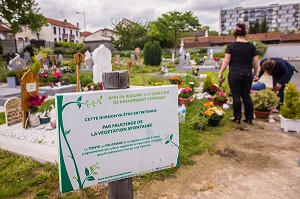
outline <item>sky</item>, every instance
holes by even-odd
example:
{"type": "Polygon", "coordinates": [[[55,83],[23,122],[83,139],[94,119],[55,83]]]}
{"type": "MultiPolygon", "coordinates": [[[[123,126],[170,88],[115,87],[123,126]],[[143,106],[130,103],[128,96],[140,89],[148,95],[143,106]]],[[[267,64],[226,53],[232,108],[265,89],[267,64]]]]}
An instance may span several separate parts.
{"type": "Polygon", "coordinates": [[[211,30],[219,31],[219,18],[220,8],[227,9],[238,7],[248,7],[265,6],[276,3],[279,4],[300,3],[300,0],[221,0],[144,0],[97,0],[60,0],[56,1],[44,0],[36,0],[36,1],[41,9],[40,11],[45,17],[63,21],[65,19],[69,22],[75,25],[79,22],[79,28],[83,31],[85,30],[90,32],[94,32],[100,29],[107,28],[112,28],[112,24],[117,22],[124,18],[126,18],[132,21],[145,23],[150,21],[154,21],[163,14],[172,11],[179,11],[181,12],[192,11],[194,15],[198,18],[199,22],[202,26],[209,26],[211,30]]]}

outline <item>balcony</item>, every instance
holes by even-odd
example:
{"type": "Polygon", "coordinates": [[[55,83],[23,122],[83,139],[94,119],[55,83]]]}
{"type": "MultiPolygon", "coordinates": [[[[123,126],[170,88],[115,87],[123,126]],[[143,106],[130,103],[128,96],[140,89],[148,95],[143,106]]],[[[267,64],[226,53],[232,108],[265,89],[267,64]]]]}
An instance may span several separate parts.
{"type": "Polygon", "coordinates": [[[70,35],[70,40],[74,40],[73,41],[75,40],[75,35],[70,35]]]}
{"type": "Polygon", "coordinates": [[[63,32],[62,37],[64,41],[65,39],[68,40],[68,38],[69,34],[64,33],[63,32]]]}

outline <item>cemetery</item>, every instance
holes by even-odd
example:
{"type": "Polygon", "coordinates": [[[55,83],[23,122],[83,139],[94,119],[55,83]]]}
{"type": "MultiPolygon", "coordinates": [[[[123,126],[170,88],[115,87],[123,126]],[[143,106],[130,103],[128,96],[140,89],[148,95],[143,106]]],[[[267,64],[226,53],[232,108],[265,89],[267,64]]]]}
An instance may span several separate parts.
{"type": "MultiPolygon", "coordinates": [[[[279,98],[274,91],[271,77],[264,74],[258,83],[252,83],[251,98],[253,102],[254,122],[232,120],[234,104],[228,81],[229,68],[225,70],[223,79],[218,80],[218,75],[225,53],[225,46],[191,47],[193,43],[199,44],[201,37],[181,38],[184,34],[189,35],[201,26],[196,18],[189,12],[183,13],[174,11],[163,15],[149,27],[158,29],[148,34],[146,28],[135,22],[128,25],[120,23],[114,25],[120,37],[126,36],[119,40],[109,36],[105,38],[111,42],[94,42],[89,46],[87,42],[77,40],[70,29],[70,36],[56,27],[52,29],[55,36],[52,45],[38,47],[32,44],[26,45],[21,53],[10,52],[0,57],[0,198],[182,198],[256,198],[258,193],[261,198],[295,198],[299,191],[299,183],[300,107],[300,95],[297,75],[285,88],[285,101],[279,113],[272,112],[279,104],[279,98]],[[184,16],[188,18],[186,27],[178,30],[173,21],[166,27],[159,23],[169,14],[174,14],[180,18],[184,16]],[[173,39],[164,41],[164,34],[173,39]]],[[[259,41],[251,39],[256,47],[260,60],[264,58],[268,46],[259,41]]],[[[298,69],[300,65],[298,58],[289,58],[298,69]]],[[[104,29],[91,34],[90,39],[105,32],[104,29]]],[[[79,25],[73,27],[76,32],[76,38],[80,38],[79,25]]],[[[64,20],[63,24],[68,26],[73,25],[64,20]]],[[[85,22],[85,12],[76,12],[83,14],[85,22]]],[[[43,41],[38,39],[36,43],[43,41]]]]}
{"type": "MultiPolygon", "coordinates": [[[[210,132],[208,137],[201,135],[202,139],[220,139],[219,133],[225,129],[229,129],[228,118],[232,116],[232,103],[227,82],[218,84],[215,71],[219,60],[214,57],[212,52],[208,52],[204,59],[203,65],[197,65],[196,61],[191,59],[191,52],[186,53],[182,43],[177,63],[173,54],[172,59],[163,59],[158,66],[146,66],[144,56],[139,49],[135,49],[129,58],[120,56],[120,54],[112,55],[111,51],[102,44],[92,52],[87,51],[83,54],[74,54],[74,58],[65,60],[63,55],[47,54],[41,51],[29,59],[27,51],[22,59],[19,55],[9,61],[7,74],[15,74],[15,85],[11,85],[7,79],[7,86],[1,87],[1,102],[4,107],[4,120],[0,126],[1,135],[28,141],[34,143],[51,147],[56,147],[58,143],[57,131],[65,131],[57,119],[62,117],[57,115],[57,108],[55,102],[61,94],[69,93],[73,95],[77,93],[86,93],[90,95],[117,89],[134,92],[142,86],[149,89],[153,87],[155,91],[167,85],[177,85],[167,92],[173,92],[172,100],[176,100],[176,108],[171,109],[177,111],[171,115],[178,117],[175,121],[179,122],[179,132],[187,137],[182,140],[198,139],[199,134],[210,132]]],[[[132,103],[142,102],[152,99],[152,101],[164,99],[168,97],[157,93],[151,97],[143,97],[147,94],[133,94],[120,100],[117,96],[111,97],[113,104],[128,107],[132,103]]],[[[125,130],[131,131],[137,128],[147,128],[152,127],[154,121],[147,123],[147,116],[141,125],[137,125],[139,120],[133,121],[122,127],[115,129],[118,125],[110,124],[101,131],[90,134],[95,138],[108,132],[121,132],[125,130]]],[[[102,99],[81,102],[81,95],[76,95],[78,106],[94,107],[102,103],[102,99]]],[[[185,156],[185,148],[183,143],[180,165],[189,165],[191,154],[185,156]]],[[[163,105],[156,108],[155,112],[159,109],[167,111],[167,105],[163,105]]],[[[122,148],[119,152],[126,151],[126,146],[119,142],[122,148]]],[[[269,122],[269,118],[257,120],[264,123],[269,122]]],[[[63,188],[67,185],[63,185],[62,192],[74,190],[63,188]]],[[[79,189],[85,187],[84,183],[79,183],[79,189]]],[[[148,140],[153,143],[144,147],[153,145],[157,140],[148,140]]],[[[130,116],[130,107],[125,114],[130,116]]],[[[175,160],[174,165],[179,165],[179,160],[175,160]]],[[[112,151],[98,154],[116,153],[112,151]]],[[[56,157],[50,161],[59,161],[56,157]]],[[[105,184],[106,180],[98,181],[105,184]]],[[[130,177],[137,175],[133,173],[130,177]]],[[[90,117],[88,121],[93,121],[90,117]]]]}

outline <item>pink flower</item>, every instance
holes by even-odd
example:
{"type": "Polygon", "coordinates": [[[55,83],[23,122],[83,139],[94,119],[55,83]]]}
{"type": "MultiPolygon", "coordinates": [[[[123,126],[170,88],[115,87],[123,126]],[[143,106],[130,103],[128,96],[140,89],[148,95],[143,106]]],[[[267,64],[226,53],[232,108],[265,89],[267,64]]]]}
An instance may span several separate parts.
{"type": "Polygon", "coordinates": [[[57,78],[61,77],[61,73],[58,71],[56,71],[52,74],[57,78]]]}

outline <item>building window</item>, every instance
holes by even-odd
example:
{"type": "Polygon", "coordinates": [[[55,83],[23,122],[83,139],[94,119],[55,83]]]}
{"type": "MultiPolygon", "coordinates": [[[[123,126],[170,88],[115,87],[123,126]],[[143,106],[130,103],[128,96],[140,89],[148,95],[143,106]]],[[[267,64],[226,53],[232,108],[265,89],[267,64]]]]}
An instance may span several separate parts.
{"type": "Polygon", "coordinates": [[[56,34],[56,27],[53,27],[53,33],[56,34]]]}
{"type": "Polygon", "coordinates": [[[54,38],[54,42],[57,42],[57,38],[54,38]]]}
{"type": "Polygon", "coordinates": [[[78,38],[78,31],[76,31],[76,35],[78,38]]]}
{"type": "Polygon", "coordinates": [[[59,27],[59,35],[61,35],[61,29],[59,27]]]}
{"type": "Polygon", "coordinates": [[[70,34],[72,37],[72,30],[70,30],[70,34]]]}
{"type": "Polygon", "coordinates": [[[65,28],[63,28],[63,34],[65,34],[65,28]]]}

